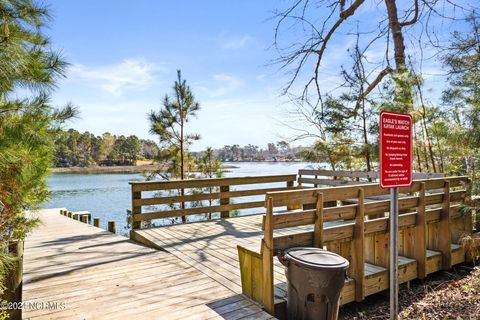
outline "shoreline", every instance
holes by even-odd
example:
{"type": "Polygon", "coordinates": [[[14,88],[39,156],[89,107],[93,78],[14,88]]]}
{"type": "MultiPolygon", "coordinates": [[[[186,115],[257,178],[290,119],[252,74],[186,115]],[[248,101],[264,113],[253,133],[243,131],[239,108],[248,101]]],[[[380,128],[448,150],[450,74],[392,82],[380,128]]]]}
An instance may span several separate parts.
{"type": "MultiPolygon", "coordinates": [[[[162,166],[157,164],[152,164],[148,165],[141,165],[137,166],[133,165],[129,166],[102,166],[80,167],[57,167],[51,168],[51,173],[80,174],[90,174],[113,173],[136,173],[153,172],[162,168],[162,166]]],[[[234,165],[237,163],[243,163],[247,162],[252,163],[289,163],[302,162],[300,161],[234,161],[230,161],[228,162],[224,162],[224,169],[234,169],[239,167],[234,165]]]]}
{"type": "Polygon", "coordinates": [[[135,173],[152,172],[161,169],[161,166],[157,165],[145,165],[137,166],[131,165],[133,166],[105,166],[83,167],[57,167],[51,168],[51,173],[70,173],[75,174],[79,173],[84,174],[110,173],[135,173]]]}

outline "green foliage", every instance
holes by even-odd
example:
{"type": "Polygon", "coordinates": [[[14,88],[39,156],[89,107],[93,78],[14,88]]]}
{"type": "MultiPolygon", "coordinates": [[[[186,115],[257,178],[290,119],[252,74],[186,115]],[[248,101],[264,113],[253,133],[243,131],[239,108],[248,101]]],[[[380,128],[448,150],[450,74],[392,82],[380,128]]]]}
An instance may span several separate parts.
{"type": "Polygon", "coordinates": [[[214,156],[212,147],[208,147],[205,151],[203,156],[200,157],[196,160],[197,164],[197,171],[200,173],[201,177],[208,178],[220,178],[224,176],[225,171],[222,163],[219,158],[214,156]]]}
{"type": "Polygon", "coordinates": [[[300,153],[303,158],[307,161],[315,163],[319,163],[327,161],[330,165],[333,171],[343,169],[348,170],[352,170],[354,150],[352,149],[353,141],[351,137],[340,135],[342,134],[334,134],[329,141],[318,140],[318,141],[314,143],[313,147],[305,150],[300,153]]]}
{"type": "MultiPolygon", "coordinates": [[[[199,172],[201,178],[220,178],[224,176],[225,171],[222,163],[219,158],[214,156],[212,147],[208,147],[205,151],[203,155],[196,160],[197,171],[199,172]]],[[[200,188],[200,190],[196,190],[196,192],[201,193],[211,193],[220,191],[220,187],[208,187],[206,188],[200,188]]],[[[208,200],[209,206],[213,205],[213,199],[208,200]]],[[[201,206],[203,205],[202,201],[194,205],[201,206]]],[[[208,219],[211,219],[211,213],[208,214],[208,219]]]]}
{"type": "Polygon", "coordinates": [[[480,45],[480,24],[475,16],[471,16],[468,20],[471,31],[466,33],[454,32],[450,50],[443,57],[443,61],[449,72],[449,86],[443,93],[444,110],[441,118],[434,122],[435,131],[443,150],[447,170],[459,174],[470,174],[473,183],[472,192],[477,195],[480,190],[480,180],[478,170],[480,166],[480,53],[478,49],[480,45]]]}
{"type": "Polygon", "coordinates": [[[159,148],[155,141],[140,139],[134,135],[126,137],[122,135],[118,137],[107,132],[100,136],[96,136],[88,132],[81,133],[73,129],[70,129],[59,133],[55,142],[55,152],[54,165],[57,167],[86,166],[94,164],[99,165],[130,165],[134,164],[136,160],[145,159],[153,159],[159,154],[159,148]]]}
{"type": "Polygon", "coordinates": [[[152,110],[148,117],[151,125],[150,132],[159,136],[160,144],[164,148],[159,156],[159,160],[168,164],[168,171],[171,177],[175,177],[185,179],[185,172],[188,172],[189,158],[191,157],[187,151],[189,146],[195,141],[200,139],[199,134],[189,134],[185,133],[185,127],[187,122],[193,117],[195,117],[200,109],[200,104],[196,101],[190,88],[181,77],[181,71],[177,70],[177,81],[175,81],[173,88],[173,99],[166,95],[163,101],[162,106],[158,112],[152,110]]]}
{"type": "MultiPolygon", "coordinates": [[[[47,37],[43,34],[42,29],[49,18],[47,9],[40,3],[27,0],[5,0],[0,2],[0,182],[0,247],[4,249],[10,240],[23,239],[26,235],[39,221],[27,219],[24,211],[35,209],[48,198],[49,194],[45,180],[52,164],[55,137],[61,125],[68,119],[76,115],[76,109],[70,104],[58,110],[50,105],[49,93],[55,86],[56,80],[64,75],[67,64],[58,53],[53,51],[47,37]],[[12,98],[19,89],[24,89],[23,95],[30,98],[12,98]]],[[[0,284],[8,269],[10,256],[4,250],[0,250],[0,284]]]]}

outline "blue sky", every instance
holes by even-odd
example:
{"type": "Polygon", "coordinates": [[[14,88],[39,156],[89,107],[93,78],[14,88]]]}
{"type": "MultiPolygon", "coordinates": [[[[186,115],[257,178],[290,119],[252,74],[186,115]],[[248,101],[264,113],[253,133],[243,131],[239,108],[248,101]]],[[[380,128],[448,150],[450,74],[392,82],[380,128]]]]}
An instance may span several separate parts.
{"type": "MultiPolygon", "coordinates": [[[[275,21],[271,19],[274,10],[283,8],[288,2],[271,0],[213,1],[147,1],[103,0],[63,1],[50,1],[53,19],[48,32],[56,49],[60,49],[71,64],[67,79],[61,81],[53,97],[54,104],[61,105],[69,101],[80,107],[81,117],[69,125],[78,130],[99,134],[108,131],[114,134],[135,135],[144,138],[155,138],[148,133],[149,125],[146,114],[151,110],[159,108],[161,100],[166,93],[170,93],[177,69],[181,69],[202,108],[197,119],[192,119],[188,126],[189,131],[201,134],[202,139],[193,145],[192,150],[201,150],[207,146],[220,147],[226,144],[254,144],[265,147],[268,142],[291,136],[293,132],[281,124],[287,113],[286,99],[279,96],[286,79],[284,72],[269,63],[278,56],[272,48],[275,21]]],[[[325,58],[329,63],[322,70],[322,81],[326,88],[334,87],[338,78],[339,66],[344,63],[347,48],[351,47],[352,39],[346,35],[355,26],[351,24],[332,42],[325,58]]],[[[366,19],[378,13],[373,5],[364,8],[359,17],[366,19]]],[[[433,74],[438,67],[438,61],[429,61],[425,67],[433,74]]],[[[288,42],[297,40],[295,29],[284,38],[288,42]]],[[[372,48],[370,55],[378,55],[379,48],[372,48]]]]}

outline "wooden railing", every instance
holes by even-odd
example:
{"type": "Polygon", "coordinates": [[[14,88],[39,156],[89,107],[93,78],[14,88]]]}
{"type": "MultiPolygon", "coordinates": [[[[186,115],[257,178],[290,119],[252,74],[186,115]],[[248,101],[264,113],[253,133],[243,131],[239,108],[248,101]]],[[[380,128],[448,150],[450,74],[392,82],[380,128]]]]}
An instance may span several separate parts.
{"type": "MultiPolygon", "coordinates": [[[[266,310],[273,314],[275,308],[274,299],[274,281],[273,258],[281,251],[294,246],[309,246],[325,248],[346,258],[350,263],[347,280],[341,296],[342,305],[355,300],[360,302],[367,296],[388,288],[389,247],[388,236],[388,217],[372,218],[389,211],[389,200],[370,200],[369,198],[388,194],[388,189],[383,189],[376,183],[349,186],[302,189],[267,193],[265,198],[266,212],[263,222],[264,236],[260,244],[260,251],[239,246],[238,249],[242,280],[242,290],[244,294],[265,306],[266,310]],[[273,208],[297,205],[310,208],[302,210],[275,213],[273,208]],[[334,207],[325,207],[325,203],[336,202],[334,207]]],[[[462,235],[472,233],[472,221],[471,214],[462,212],[460,203],[465,199],[468,181],[467,177],[449,177],[415,181],[411,187],[400,189],[399,209],[405,212],[399,216],[399,282],[404,282],[417,278],[423,278],[428,274],[464,261],[464,251],[458,244],[462,235]]]]}
{"type": "Polygon", "coordinates": [[[216,212],[220,212],[222,218],[228,217],[231,210],[258,208],[264,208],[264,201],[235,202],[243,197],[264,195],[268,192],[293,189],[296,178],[296,174],[278,175],[205,179],[159,181],[137,182],[130,182],[132,189],[132,225],[133,229],[141,228],[141,222],[157,219],[178,217],[216,212]],[[163,209],[151,212],[145,212],[142,207],[155,205],[167,205],[163,209]],[[219,204],[209,205],[198,205],[198,201],[218,200],[219,204]],[[232,186],[239,186],[243,185],[242,190],[233,190],[232,186]],[[141,196],[143,192],[154,192],[154,195],[141,196]],[[260,184],[268,184],[268,187],[252,188],[260,184]],[[278,186],[280,182],[286,185],[278,186]],[[179,191],[183,189],[183,196],[179,191]],[[184,203],[184,210],[180,207],[184,203]],[[197,202],[196,206],[190,205],[197,202]],[[167,193],[173,191],[173,195],[167,193]],[[277,186],[272,186],[273,182],[277,186]]]}
{"type": "MultiPolygon", "coordinates": [[[[341,171],[324,170],[302,169],[298,171],[298,185],[305,187],[334,186],[368,183],[378,181],[379,177],[379,172],[373,171],[366,172],[354,171],[341,171]]],[[[443,177],[446,175],[442,173],[430,173],[414,172],[412,178],[416,180],[421,179],[427,179],[443,177]]]]}

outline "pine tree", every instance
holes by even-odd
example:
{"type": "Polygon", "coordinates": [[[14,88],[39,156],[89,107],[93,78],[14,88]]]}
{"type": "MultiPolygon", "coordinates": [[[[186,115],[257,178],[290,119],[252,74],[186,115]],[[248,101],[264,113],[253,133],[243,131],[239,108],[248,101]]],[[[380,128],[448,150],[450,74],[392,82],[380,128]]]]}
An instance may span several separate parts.
{"type": "MultiPolygon", "coordinates": [[[[48,38],[42,32],[49,18],[48,11],[42,4],[28,0],[0,0],[0,182],[0,247],[5,248],[9,241],[22,240],[38,221],[28,219],[25,215],[26,210],[35,209],[48,198],[49,194],[45,179],[53,162],[54,142],[55,136],[63,122],[76,115],[76,109],[70,105],[60,109],[52,108],[49,99],[49,93],[55,86],[57,79],[64,76],[67,64],[57,52],[52,51],[48,38]],[[28,97],[24,99],[11,98],[18,88],[26,89],[28,97]]],[[[0,290],[7,270],[8,252],[0,250],[0,290]]]]}
{"type": "MultiPolygon", "coordinates": [[[[196,116],[200,109],[200,105],[195,99],[190,87],[186,84],[186,80],[182,79],[180,70],[177,70],[177,81],[175,81],[173,88],[174,95],[173,100],[166,94],[161,108],[158,112],[152,111],[149,115],[151,126],[150,132],[159,136],[160,144],[166,149],[161,155],[161,160],[169,163],[169,171],[174,178],[185,179],[187,158],[186,151],[192,142],[200,139],[199,134],[186,134],[185,129],[186,125],[190,118],[196,116]]],[[[181,208],[185,210],[185,203],[182,202],[181,208]]],[[[181,195],[184,196],[184,189],[181,189],[181,195]]],[[[184,215],[181,220],[186,221],[184,215]]]]}

